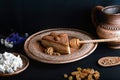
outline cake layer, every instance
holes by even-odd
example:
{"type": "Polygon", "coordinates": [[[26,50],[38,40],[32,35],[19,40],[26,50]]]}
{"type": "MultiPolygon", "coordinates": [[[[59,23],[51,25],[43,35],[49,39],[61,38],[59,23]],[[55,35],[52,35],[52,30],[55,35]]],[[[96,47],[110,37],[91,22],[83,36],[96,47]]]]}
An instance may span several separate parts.
{"type": "Polygon", "coordinates": [[[56,36],[54,35],[49,35],[43,36],[42,40],[46,40],[52,42],[63,45],[69,46],[69,42],[68,35],[64,33],[58,34],[58,36],[55,32],[54,34],[56,34],[56,36]]]}
{"type": "Polygon", "coordinates": [[[64,45],[56,43],[55,42],[42,39],[41,42],[41,44],[45,47],[53,47],[55,51],[60,52],[62,54],[70,54],[70,47],[68,45],[64,45]]]}

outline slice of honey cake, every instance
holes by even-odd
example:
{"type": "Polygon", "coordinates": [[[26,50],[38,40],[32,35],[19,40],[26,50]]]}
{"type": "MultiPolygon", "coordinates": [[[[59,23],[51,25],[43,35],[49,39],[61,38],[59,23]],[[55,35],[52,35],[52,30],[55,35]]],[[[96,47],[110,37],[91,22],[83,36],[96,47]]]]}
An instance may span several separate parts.
{"type": "Polygon", "coordinates": [[[51,32],[49,35],[43,36],[41,40],[41,44],[45,47],[53,47],[55,51],[60,52],[62,54],[70,54],[71,53],[70,50],[69,43],[68,34],[63,33],[59,34],[55,33],[56,32],[51,32]]]}

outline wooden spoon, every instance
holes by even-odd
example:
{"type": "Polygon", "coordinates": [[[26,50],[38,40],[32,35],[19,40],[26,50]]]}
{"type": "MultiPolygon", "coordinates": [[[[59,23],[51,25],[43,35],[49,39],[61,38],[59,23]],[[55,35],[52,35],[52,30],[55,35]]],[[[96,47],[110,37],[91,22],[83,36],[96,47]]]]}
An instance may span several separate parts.
{"type": "Polygon", "coordinates": [[[117,38],[104,39],[100,39],[90,40],[83,40],[83,41],[75,38],[71,39],[70,39],[69,43],[71,47],[76,48],[77,48],[81,45],[79,44],[86,43],[94,43],[98,42],[96,43],[101,42],[109,42],[116,41],[120,40],[120,38],[117,37],[117,38]]]}
{"type": "Polygon", "coordinates": [[[79,43],[89,43],[102,42],[108,42],[120,40],[120,38],[112,38],[108,39],[101,39],[89,40],[79,41],[79,43]]]}
{"type": "Polygon", "coordinates": [[[103,57],[98,60],[98,64],[104,67],[108,67],[113,66],[120,65],[120,57],[116,56],[110,56],[106,57],[103,57]]]}

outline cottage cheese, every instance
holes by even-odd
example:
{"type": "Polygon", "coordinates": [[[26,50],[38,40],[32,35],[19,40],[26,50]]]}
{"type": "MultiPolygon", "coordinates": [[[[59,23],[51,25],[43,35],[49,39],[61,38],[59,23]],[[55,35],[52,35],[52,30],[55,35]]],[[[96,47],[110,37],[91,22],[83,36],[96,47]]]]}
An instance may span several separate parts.
{"type": "Polygon", "coordinates": [[[7,52],[2,53],[4,54],[0,54],[0,72],[5,73],[11,73],[15,72],[18,68],[22,68],[23,64],[23,62],[20,56],[21,55],[15,56],[14,54],[7,52]]]}

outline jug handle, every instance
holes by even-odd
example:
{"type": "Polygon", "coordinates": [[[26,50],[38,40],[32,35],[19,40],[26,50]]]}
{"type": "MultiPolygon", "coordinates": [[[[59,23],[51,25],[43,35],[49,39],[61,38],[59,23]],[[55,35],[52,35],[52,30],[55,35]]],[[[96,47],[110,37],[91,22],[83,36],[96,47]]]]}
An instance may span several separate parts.
{"type": "Polygon", "coordinates": [[[91,18],[92,16],[92,22],[96,29],[97,27],[97,26],[99,23],[98,19],[97,21],[97,17],[98,15],[96,14],[102,12],[102,9],[105,7],[101,6],[97,6],[93,8],[91,18]]]}

